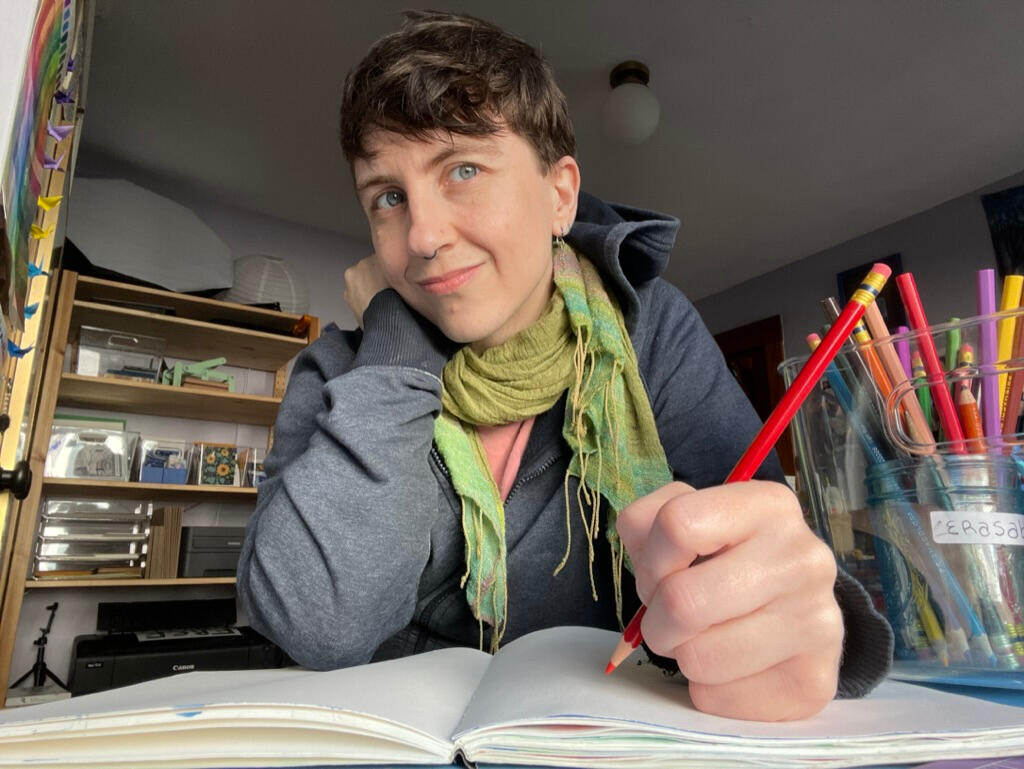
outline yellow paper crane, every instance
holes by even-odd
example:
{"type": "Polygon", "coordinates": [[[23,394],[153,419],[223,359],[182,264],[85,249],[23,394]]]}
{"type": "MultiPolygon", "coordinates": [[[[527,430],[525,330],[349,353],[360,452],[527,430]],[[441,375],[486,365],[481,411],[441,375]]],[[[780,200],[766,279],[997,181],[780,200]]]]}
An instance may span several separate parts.
{"type": "Polygon", "coordinates": [[[37,200],[38,206],[45,211],[49,211],[55,208],[62,201],[62,195],[56,195],[47,197],[39,196],[37,200]]]}

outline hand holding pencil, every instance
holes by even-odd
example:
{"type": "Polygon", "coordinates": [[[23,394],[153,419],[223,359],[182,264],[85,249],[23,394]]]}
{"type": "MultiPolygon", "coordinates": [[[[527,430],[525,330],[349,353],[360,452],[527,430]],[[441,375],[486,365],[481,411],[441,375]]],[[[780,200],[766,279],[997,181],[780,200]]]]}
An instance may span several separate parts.
{"type": "Polygon", "coordinates": [[[844,626],[833,593],[836,563],[828,547],[806,526],[796,497],[780,483],[749,481],[889,274],[888,268],[877,264],[728,477],[725,485],[697,490],[680,483],[670,484],[626,507],[618,516],[618,531],[635,568],[638,593],[646,606],[631,623],[608,669],[613,669],[640,641],[640,620],[644,638],[655,653],[675,657],[690,683],[690,695],[695,705],[706,712],[748,719],[781,720],[806,717],[834,698],[844,626]]]}

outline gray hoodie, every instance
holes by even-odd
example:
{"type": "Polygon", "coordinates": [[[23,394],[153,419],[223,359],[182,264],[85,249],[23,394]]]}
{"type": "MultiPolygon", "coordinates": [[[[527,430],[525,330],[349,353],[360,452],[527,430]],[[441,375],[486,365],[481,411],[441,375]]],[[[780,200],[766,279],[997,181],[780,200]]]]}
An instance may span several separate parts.
{"type": "MultiPolygon", "coordinates": [[[[364,314],[364,332],[329,329],[297,359],[275,426],[274,440],[238,567],[238,589],[254,627],[281,645],[297,662],[314,669],[342,667],[453,645],[481,646],[480,629],[459,583],[466,569],[460,505],[447,469],[432,442],[434,420],[440,409],[441,369],[456,347],[389,289],[374,296],[364,314]]],[[[679,290],[660,278],[680,223],[671,217],[604,203],[582,193],[576,222],[566,240],[595,263],[621,304],[669,463],[676,478],[699,488],[722,482],[761,424],[692,305],[679,290]]],[[[591,596],[586,540],[578,510],[573,510],[571,558],[557,576],[552,575],[566,548],[564,477],[571,453],[562,435],[565,398],[536,419],[505,507],[509,598],[505,642],[537,629],[558,625],[585,625],[617,630],[611,563],[604,539],[595,545],[598,601],[591,596]]],[[[888,669],[892,645],[891,632],[858,583],[841,572],[834,587],[847,624],[839,696],[861,696],[880,681],[888,669]]],[[[628,573],[623,586],[626,619],[640,606],[628,573]]],[[[759,478],[783,479],[774,455],[759,471],[759,478]]],[[[484,628],[482,647],[489,648],[490,629],[484,628]]],[[[575,500],[575,478],[571,478],[569,499],[575,500]]]]}

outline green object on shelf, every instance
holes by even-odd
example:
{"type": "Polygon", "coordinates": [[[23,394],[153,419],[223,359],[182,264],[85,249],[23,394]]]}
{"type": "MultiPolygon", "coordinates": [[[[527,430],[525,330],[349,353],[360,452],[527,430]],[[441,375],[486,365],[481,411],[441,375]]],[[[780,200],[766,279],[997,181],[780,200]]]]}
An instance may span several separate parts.
{"type": "Polygon", "coordinates": [[[217,371],[215,367],[223,365],[228,361],[224,356],[190,364],[178,362],[163,372],[161,383],[174,386],[182,386],[186,378],[190,377],[206,381],[227,383],[229,392],[235,392],[234,375],[223,372],[217,371]]]}

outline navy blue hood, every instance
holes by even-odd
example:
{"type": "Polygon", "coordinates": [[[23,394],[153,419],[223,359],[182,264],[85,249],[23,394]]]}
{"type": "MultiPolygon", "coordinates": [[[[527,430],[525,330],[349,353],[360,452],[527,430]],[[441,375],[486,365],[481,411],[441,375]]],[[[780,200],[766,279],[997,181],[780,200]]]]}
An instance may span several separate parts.
{"type": "Polygon", "coordinates": [[[635,289],[661,275],[665,269],[680,226],[680,220],[668,215],[623,205],[606,203],[588,193],[580,191],[576,219],[566,239],[575,248],[592,260],[604,274],[612,279],[621,303],[627,328],[633,328],[638,314],[638,299],[635,289]]]}

